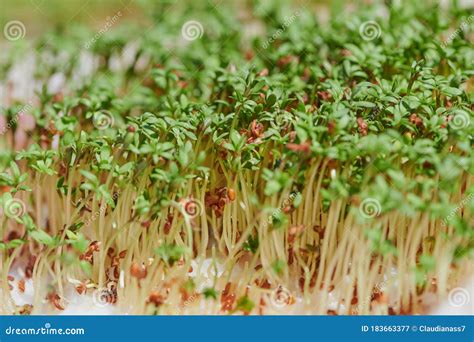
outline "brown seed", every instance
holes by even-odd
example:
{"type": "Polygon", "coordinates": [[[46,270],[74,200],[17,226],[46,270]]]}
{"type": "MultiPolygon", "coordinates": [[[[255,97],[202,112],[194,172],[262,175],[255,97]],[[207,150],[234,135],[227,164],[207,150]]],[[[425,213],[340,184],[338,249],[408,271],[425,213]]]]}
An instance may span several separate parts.
{"type": "Polygon", "coordinates": [[[226,295],[221,302],[222,302],[221,310],[224,311],[231,311],[233,307],[234,303],[236,299],[236,295],[232,293],[226,295]]]}
{"type": "Polygon", "coordinates": [[[259,286],[264,289],[270,289],[271,287],[271,285],[267,279],[263,279],[262,282],[261,280],[259,286]]]}
{"type": "Polygon", "coordinates": [[[228,197],[230,201],[234,201],[236,197],[235,190],[231,188],[229,188],[228,191],[228,197]]]}
{"type": "Polygon", "coordinates": [[[423,126],[423,121],[416,115],[418,114],[412,113],[410,117],[409,121],[414,124],[419,128],[423,126]]]}
{"type": "Polygon", "coordinates": [[[247,60],[251,60],[254,56],[254,52],[251,50],[247,50],[245,53],[245,59],[247,60]]]}
{"type": "Polygon", "coordinates": [[[264,310],[263,310],[266,305],[265,300],[262,298],[261,297],[259,304],[259,315],[263,315],[264,314],[264,310]]]}
{"type": "Polygon", "coordinates": [[[147,271],[145,266],[143,265],[139,265],[138,263],[134,262],[131,267],[130,270],[131,275],[136,278],[141,279],[145,278],[147,275],[147,271]]]}
{"type": "Polygon", "coordinates": [[[218,202],[218,206],[220,209],[224,207],[226,203],[226,199],[224,198],[220,198],[218,202]]]}
{"type": "Polygon", "coordinates": [[[53,96],[53,97],[52,101],[55,102],[59,102],[63,101],[64,97],[64,94],[61,92],[58,93],[53,96]]]}
{"type": "Polygon", "coordinates": [[[304,225],[298,225],[290,227],[289,231],[289,235],[298,235],[304,231],[304,225]]]}
{"type": "Polygon", "coordinates": [[[318,91],[317,94],[320,99],[324,101],[328,101],[328,100],[332,99],[332,95],[327,91],[318,91]]]}
{"type": "Polygon", "coordinates": [[[310,152],[311,144],[307,141],[299,144],[289,143],[286,146],[288,149],[297,152],[302,152],[306,153],[310,152]]]}
{"type": "Polygon", "coordinates": [[[352,54],[352,52],[350,50],[346,49],[342,49],[341,51],[341,55],[344,56],[351,56],[352,54]]]}
{"type": "Polygon", "coordinates": [[[30,256],[28,260],[27,267],[26,265],[25,271],[25,275],[27,278],[31,278],[33,274],[34,264],[35,266],[36,260],[36,256],[30,256]]]}
{"type": "Polygon", "coordinates": [[[327,125],[328,131],[329,134],[331,135],[335,132],[336,124],[334,121],[329,121],[327,125]]]}
{"type": "Polygon", "coordinates": [[[158,292],[157,291],[153,291],[149,296],[148,301],[146,302],[154,304],[155,306],[159,306],[163,304],[165,302],[165,298],[158,292]]]}
{"type": "Polygon", "coordinates": [[[65,308],[61,305],[60,300],[61,300],[58,294],[54,293],[50,293],[48,296],[48,299],[52,305],[53,304],[58,310],[64,310],[65,308]]]}
{"type": "Polygon", "coordinates": [[[30,315],[33,309],[33,306],[29,304],[26,304],[22,306],[19,312],[22,315],[30,315]]]}
{"type": "Polygon", "coordinates": [[[87,288],[85,284],[83,283],[80,284],[75,287],[75,288],[78,294],[82,294],[86,292],[87,288]]]}
{"type": "Polygon", "coordinates": [[[6,192],[9,192],[10,191],[10,187],[8,186],[2,185],[4,186],[0,186],[0,194],[2,194],[6,192]]]}
{"type": "Polygon", "coordinates": [[[178,82],[177,80],[177,84],[179,88],[183,89],[188,88],[186,87],[190,84],[189,83],[183,80],[179,80],[178,82]]]}
{"type": "Polygon", "coordinates": [[[358,119],[357,117],[357,122],[360,134],[364,136],[366,136],[368,133],[368,127],[367,123],[362,119],[364,118],[359,117],[358,119]]]}
{"type": "MultiPolygon", "coordinates": [[[[170,232],[172,225],[174,216],[172,214],[168,214],[167,219],[164,226],[164,231],[166,235],[170,232]]],[[[206,195],[207,197],[207,194],[206,195]]]]}
{"type": "Polygon", "coordinates": [[[228,282],[225,287],[222,293],[221,299],[224,296],[228,295],[230,292],[232,284],[231,282],[228,282]]]}
{"type": "Polygon", "coordinates": [[[94,242],[91,242],[88,248],[88,251],[85,253],[90,252],[98,252],[100,248],[101,242],[97,241],[92,241],[94,242]]]}
{"type": "Polygon", "coordinates": [[[253,120],[250,127],[252,135],[254,139],[261,137],[263,135],[264,127],[261,123],[259,123],[255,120],[253,120]]]}
{"type": "Polygon", "coordinates": [[[25,281],[26,280],[22,279],[20,280],[19,280],[18,284],[18,288],[20,293],[24,293],[25,291],[25,281]]]}
{"type": "Polygon", "coordinates": [[[293,61],[298,61],[298,58],[295,56],[291,55],[287,55],[280,58],[277,62],[278,67],[281,68],[285,67],[293,61]]]}

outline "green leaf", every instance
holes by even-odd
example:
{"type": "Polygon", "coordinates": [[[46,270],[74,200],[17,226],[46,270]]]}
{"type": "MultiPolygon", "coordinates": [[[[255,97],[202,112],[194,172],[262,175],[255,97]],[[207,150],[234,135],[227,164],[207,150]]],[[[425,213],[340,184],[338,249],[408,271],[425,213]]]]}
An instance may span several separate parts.
{"type": "Polygon", "coordinates": [[[242,296],[237,302],[236,310],[241,311],[242,311],[245,313],[249,313],[252,311],[255,306],[255,305],[251,299],[247,296],[242,296]]]}
{"type": "Polygon", "coordinates": [[[90,172],[85,170],[80,170],[80,173],[88,180],[94,184],[98,184],[98,181],[97,176],[90,172]]]}
{"type": "Polygon", "coordinates": [[[213,299],[217,300],[218,296],[218,295],[217,291],[213,288],[205,288],[202,293],[206,299],[214,298],[213,299]]]}
{"type": "Polygon", "coordinates": [[[155,253],[163,260],[169,264],[171,266],[177,261],[181,259],[184,255],[186,250],[183,246],[179,246],[174,244],[166,244],[166,243],[155,249],[155,253]]]}
{"type": "Polygon", "coordinates": [[[38,242],[47,246],[53,246],[55,242],[53,238],[48,234],[45,231],[37,229],[38,230],[33,230],[29,232],[29,234],[32,238],[38,242]]]}

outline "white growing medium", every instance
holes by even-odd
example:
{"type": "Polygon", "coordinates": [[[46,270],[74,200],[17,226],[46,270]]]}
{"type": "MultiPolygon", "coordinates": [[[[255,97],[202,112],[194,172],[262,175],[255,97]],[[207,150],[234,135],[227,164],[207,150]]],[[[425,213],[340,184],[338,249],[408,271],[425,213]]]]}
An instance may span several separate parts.
{"type": "MultiPolygon", "coordinates": [[[[130,311],[113,304],[98,303],[94,298],[93,289],[89,289],[86,294],[79,295],[72,284],[68,284],[65,291],[64,310],[57,310],[45,299],[41,304],[41,310],[42,314],[73,315],[128,315],[130,311]]],[[[466,290],[462,294],[468,295],[462,298],[462,302],[452,304],[452,299],[446,298],[441,301],[436,295],[428,293],[423,296],[423,305],[428,308],[427,314],[434,315],[474,315],[474,276],[462,284],[459,288],[466,290]]],[[[306,303],[301,296],[296,296],[294,305],[276,306],[269,301],[264,313],[269,314],[286,315],[312,314],[316,312],[310,308],[319,303],[324,293],[316,291],[310,298],[310,303],[306,303]]],[[[217,262],[214,269],[212,258],[202,259],[197,258],[191,262],[193,270],[189,275],[194,279],[198,278],[202,280],[197,286],[197,291],[201,290],[212,285],[212,279],[216,274],[216,268],[218,277],[224,273],[224,264],[217,262]]],[[[24,278],[24,274],[21,269],[17,269],[10,274],[16,279],[10,284],[14,287],[11,293],[16,305],[33,304],[34,292],[33,280],[24,278]],[[21,278],[25,280],[25,292],[21,294],[18,288],[18,282],[21,278]]],[[[332,310],[339,314],[344,314],[347,306],[339,301],[340,291],[336,288],[328,293],[327,309],[332,310]]],[[[185,314],[204,314],[211,312],[201,311],[207,308],[205,299],[199,299],[188,304],[185,310],[176,311],[185,314]]],[[[386,294],[390,302],[395,297],[398,290],[397,285],[393,283],[392,287],[381,286],[380,290],[386,294]],[[390,296],[392,292],[395,296],[390,296]]],[[[391,277],[396,276],[396,270],[392,269],[390,273],[381,277],[383,285],[391,277]]],[[[242,269],[237,267],[233,273],[231,278],[236,279],[240,277],[242,269]]]]}

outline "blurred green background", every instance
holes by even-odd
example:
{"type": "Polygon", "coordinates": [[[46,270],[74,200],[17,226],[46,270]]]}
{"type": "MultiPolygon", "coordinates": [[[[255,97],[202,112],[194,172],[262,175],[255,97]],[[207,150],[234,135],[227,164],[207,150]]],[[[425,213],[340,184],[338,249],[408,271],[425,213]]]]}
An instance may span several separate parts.
{"type": "Polygon", "coordinates": [[[27,37],[30,38],[40,35],[50,29],[60,27],[71,24],[82,23],[95,27],[99,27],[103,24],[106,17],[114,15],[117,11],[121,10],[124,16],[136,16],[141,17],[143,12],[143,6],[139,3],[143,1],[125,0],[0,0],[0,23],[2,26],[7,22],[11,20],[18,20],[24,23],[27,28],[27,37]]]}
{"type": "Polygon", "coordinates": [[[339,11],[345,6],[354,2],[366,3],[375,1],[360,0],[358,1],[344,0],[213,0],[0,0],[0,24],[2,28],[10,20],[20,20],[27,28],[27,38],[34,38],[51,29],[76,24],[84,24],[92,28],[100,28],[103,24],[107,17],[111,17],[120,10],[124,18],[146,24],[151,15],[158,13],[164,9],[172,9],[166,13],[172,16],[174,7],[187,7],[211,6],[218,10],[222,7],[235,7],[235,15],[242,15],[243,11],[258,7],[261,8],[278,6],[285,7],[289,5],[303,5],[321,10],[325,8],[332,11],[339,11]]]}

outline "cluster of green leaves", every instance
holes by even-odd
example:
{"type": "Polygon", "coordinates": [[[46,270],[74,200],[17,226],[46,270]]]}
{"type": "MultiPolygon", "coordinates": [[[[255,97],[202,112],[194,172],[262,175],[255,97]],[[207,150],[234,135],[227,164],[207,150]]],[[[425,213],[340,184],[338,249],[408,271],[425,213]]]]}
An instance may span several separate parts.
{"type": "MultiPolygon", "coordinates": [[[[474,50],[467,36],[462,33],[445,47],[443,40],[449,27],[457,27],[471,12],[452,6],[449,11],[424,3],[393,4],[386,8],[388,18],[380,18],[375,14],[380,7],[364,8],[354,15],[341,14],[322,27],[309,8],[298,9],[298,17],[265,49],[262,43],[285,23],[285,16],[279,8],[256,1],[252,10],[268,32],[249,41],[240,28],[244,25],[229,14],[222,15],[207,6],[196,12],[205,30],[203,37],[180,45],[181,22],[174,16],[163,16],[166,4],[156,5],[150,12],[155,22],[148,31],[134,26],[119,27],[104,34],[91,49],[102,62],[91,80],[76,83],[58,100],[45,90],[40,95],[41,105],[34,113],[38,127],[32,134],[33,142],[26,151],[12,152],[1,160],[5,168],[11,160],[25,160],[28,168],[39,175],[61,177],[57,189],[64,194],[68,191],[67,177],[71,170],[80,170],[80,186],[71,191],[77,198],[95,194],[113,207],[115,192],[132,183],[140,192],[133,205],[138,215],[158,218],[170,201],[187,196],[186,180],[208,177],[221,167],[231,174],[263,170],[259,181],[265,185],[256,196],[259,200],[287,191],[298,191],[305,186],[307,173],[318,159],[329,160],[337,172],[324,178],[322,192],[326,209],[334,199],[356,196],[376,198],[380,202],[384,213],[395,209],[407,215],[426,212],[438,219],[445,218],[457,203],[450,203],[450,196],[460,188],[463,175],[473,176],[474,164],[472,155],[474,50]],[[134,61],[126,70],[108,71],[109,61],[123,50],[129,41],[138,45],[134,61]],[[380,37],[366,42],[359,33],[359,26],[366,20],[376,20],[382,28],[380,37]],[[100,111],[107,111],[111,118],[109,127],[96,129],[93,118],[100,111]],[[59,134],[58,149],[40,147],[42,141],[51,141],[59,134]],[[144,58],[149,61],[144,71],[136,71],[133,64],[144,58]],[[143,177],[154,187],[143,186],[143,177]],[[255,133],[255,123],[262,126],[255,133]]],[[[81,50],[74,41],[85,40],[92,32],[75,28],[46,37],[38,43],[39,67],[45,79],[59,69],[72,78],[81,50]],[[70,55],[64,64],[48,63],[48,56],[70,55]]],[[[0,177],[0,184],[15,188],[26,179],[12,167],[0,177]]],[[[164,246],[156,253],[172,264],[183,252],[171,246],[164,246]]],[[[459,217],[452,221],[460,234],[473,234],[468,221],[459,217]]],[[[253,252],[259,245],[252,237],[243,247],[253,252]]],[[[391,250],[391,245],[383,244],[379,248],[391,250]]]]}

